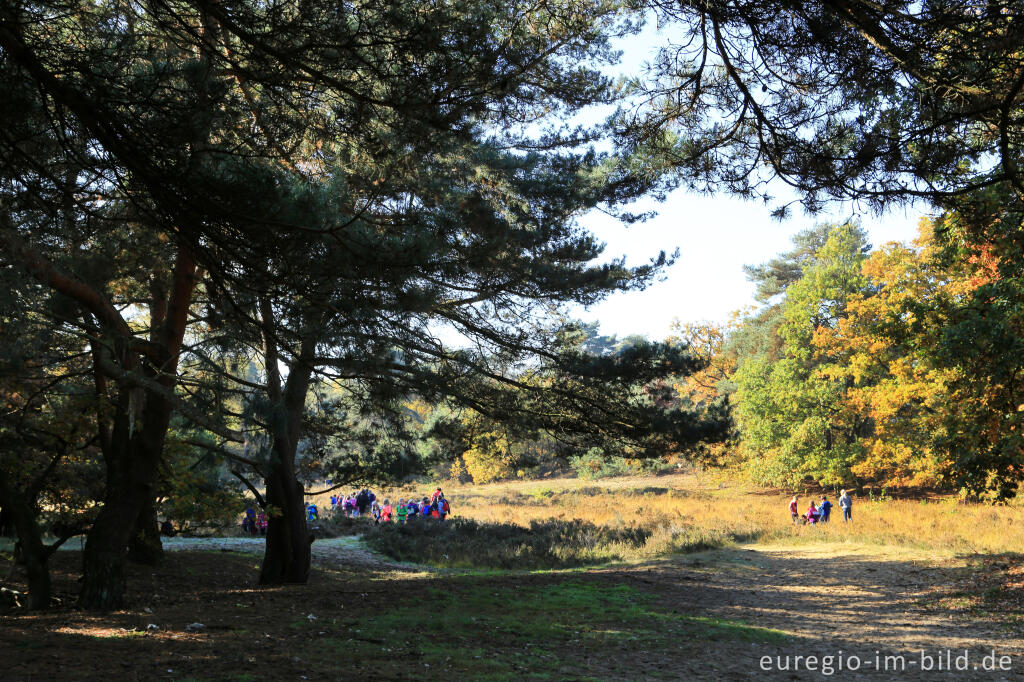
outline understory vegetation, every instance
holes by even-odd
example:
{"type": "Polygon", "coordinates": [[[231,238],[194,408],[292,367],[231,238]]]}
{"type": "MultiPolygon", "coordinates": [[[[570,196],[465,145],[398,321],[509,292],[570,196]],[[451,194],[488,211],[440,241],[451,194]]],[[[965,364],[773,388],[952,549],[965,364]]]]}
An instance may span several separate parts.
{"type": "Polygon", "coordinates": [[[372,527],[364,537],[370,546],[393,559],[443,566],[512,569],[547,569],[575,567],[634,559],[650,558],[673,552],[699,551],[720,546],[733,538],[729,533],[680,525],[653,526],[646,525],[599,526],[584,520],[533,520],[526,526],[509,523],[478,521],[468,518],[455,518],[443,523],[415,521],[402,526],[384,525],[372,527]]]}

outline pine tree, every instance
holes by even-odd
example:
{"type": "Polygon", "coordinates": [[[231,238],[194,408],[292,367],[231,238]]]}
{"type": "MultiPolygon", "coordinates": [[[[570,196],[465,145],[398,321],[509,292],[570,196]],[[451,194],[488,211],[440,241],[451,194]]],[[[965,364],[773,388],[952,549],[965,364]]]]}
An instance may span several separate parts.
{"type": "Polygon", "coordinates": [[[572,436],[632,439],[653,450],[718,433],[685,413],[667,417],[626,389],[694,364],[679,351],[652,346],[603,362],[562,351],[552,323],[565,303],[591,304],[613,291],[643,287],[668,260],[663,253],[644,266],[593,265],[602,248],[576,221],[582,211],[631,199],[650,183],[624,178],[616,158],[585,148],[602,130],[569,128],[565,116],[613,96],[597,65],[612,58],[608,38],[627,28],[616,4],[599,0],[564,0],[548,4],[371,2],[352,7],[316,0],[295,7],[242,2],[174,2],[143,6],[103,1],[70,9],[57,2],[0,8],[1,76],[14,87],[28,129],[4,130],[5,202],[2,231],[9,261],[31,272],[94,319],[98,376],[116,383],[117,433],[130,445],[109,450],[118,465],[87,551],[82,606],[110,608],[124,604],[123,549],[137,520],[146,518],[173,409],[229,439],[245,440],[237,424],[205,419],[175,394],[190,310],[200,286],[214,316],[263,360],[264,376],[243,386],[261,392],[262,411],[249,412],[272,446],[265,468],[267,502],[280,512],[270,524],[263,582],[303,581],[309,571],[309,546],[294,465],[314,377],[354,381],[373,404],[385,406],[411,394],[458,404],[504,420],[539,418],[554,401],[569,403],[544,425],[572,436]],[[141,256],[147,265],[135,285],[150,286],[148,338],[126,322],[106,279],[90,278],[82,268],[109,254],[119,269],[141,256]],[[519,369],[533,363],[564,382],[525,393],[492,359],[519,369]],[[438,339],[438,327],[453,329],[470,341],[469,350],[448,347],[438,339]],[[58,240],[49,243],[40,229],[59,203],[69,226],[50,225],[58,240]],[[56,243],[64,248],[69,276],[50,268],[56,243]]]}

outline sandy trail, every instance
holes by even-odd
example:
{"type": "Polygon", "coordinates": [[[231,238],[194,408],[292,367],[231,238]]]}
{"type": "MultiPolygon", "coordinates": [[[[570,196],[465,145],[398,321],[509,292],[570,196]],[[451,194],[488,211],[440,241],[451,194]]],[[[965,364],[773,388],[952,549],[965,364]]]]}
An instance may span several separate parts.
{"type": "MultiPolygon", "coordinates": [[[[314,565],[333,570],[366,569],[385,571],[414,572],[419,573],[432,570],[428,567],[393,562],[369,549],[354,536],[342,537],[316,540],[313,544],[311,552],[314,565]]],[[[206,550],[237,551],[263,555],[265,542],[264,538],[241,537],[215,538],[163,538],[164,549],[169,551],[192,550],[206,550]]]]}
{"type": "Polygon", "coordinates": [[[923,552],[831,543],[807,546],[749,545],[656,563],[624,572],[627,578],[655,585],[667,602],[682,612],[706,615],[782,631],[791,638],[780,644],[709,642],[707,657],[688,666],[687,674],[700,679],[827,679],[831,677],[886,679],[1024,679],[1024,644],[1019,627],[1015,632],[981,616],[940,607],[936,597],[962,575],[962,561],[934,559],[923,552]]]}

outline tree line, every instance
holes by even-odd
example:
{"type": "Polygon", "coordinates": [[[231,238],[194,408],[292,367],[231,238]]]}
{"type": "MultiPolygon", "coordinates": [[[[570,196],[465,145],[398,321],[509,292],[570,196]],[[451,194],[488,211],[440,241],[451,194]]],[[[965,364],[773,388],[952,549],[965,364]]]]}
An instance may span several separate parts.
{"type": "MultiPolygon", "coordinates": [[[[831,487],[926,487],[958,491],[969,497],[1004,500],[1016,494],[1021,474],[1021,370],[1019,274],[1005,251],[968,230],[959,213],[949,213],[921,220],[919,237],[911,245],[891,242],[872,250],[862,229],[851,224],[817,226],[795,236],[793,249],[762,265],[747,268],[762,305],[718,332],[713,394],[730,396],[736,418],[738,449],[731,463],[768,485],[797,486],[808,481],[831,487]]],[[[679,387],[685,394],[699,374],[679,387]]]]}

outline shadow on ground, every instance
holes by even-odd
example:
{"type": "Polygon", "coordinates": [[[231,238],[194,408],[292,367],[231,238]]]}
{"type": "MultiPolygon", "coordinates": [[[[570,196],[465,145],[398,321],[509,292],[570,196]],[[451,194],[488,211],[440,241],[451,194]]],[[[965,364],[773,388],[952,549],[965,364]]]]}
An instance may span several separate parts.
{"type": "MultiPolygon", "coordinates": [[[[309,585],[263,588],[254,584],[259,557],[232,551],[170,553],[161,568],[132,567],[132,609],[102,616],[62,608],[48,613],[0,615],[0,680],[103,679],[324,680],[353,675],[390,679],[445,677],[451,679],[748,679],[814,679],[832,672],[845,678],[933,678],[935,671],[921,671],[922,651],[934,661],[949,648],[953,665],[966,649],[968,666],[982,666],[991,650],[1011,657],[1012,670],[995,673],[972,669],[955,672],[956,679],[998,679],[1019,676],[1024,666],[1020,641],[974,612],[951,614],[943,601],[966,576],[961,566],[926,564],[816,545],[789,549],[765,548],[721,550],[634,565],[542,572],[450,571],[416,574],[346,562],[342,556],[321,559],[309,585]]],[[[56,592],[71,599],[74,593],[78,553],[66,552],[55,557],[56,592]]]]}

